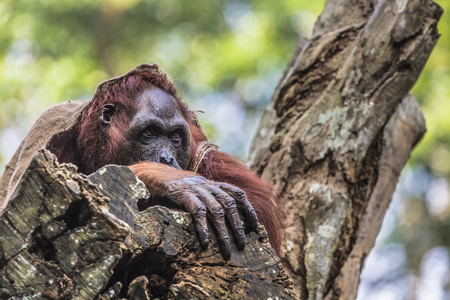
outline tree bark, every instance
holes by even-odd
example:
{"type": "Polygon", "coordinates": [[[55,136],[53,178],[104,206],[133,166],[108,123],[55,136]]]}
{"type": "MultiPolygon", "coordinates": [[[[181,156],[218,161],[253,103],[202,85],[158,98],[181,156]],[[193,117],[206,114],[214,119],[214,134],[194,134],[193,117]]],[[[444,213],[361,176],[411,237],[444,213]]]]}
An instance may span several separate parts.
{"type": "Polygon", "coordinates": [[[294,282],[296,293],[303,299],[355,299],[364,259],[372,248],[402,169],[415,145],[425,133],[425,123],[417,103],[409,92],[419,75],[439,37],[436,26],[443,9],[430,0],[372,1],[329,0],[315,25],[312,40],[301,39],[289,66],[263,116],[251,149],[251,168],[273,183],[283,196],[283,203],[286,209],[286,241],[284,247],[284,265],[294,282]]]}
{"type": "Polygon", "coordinates": [[[281,299],[293,299],[292,286],[268,240],[267,234],[261,226],[258,233],[249,232],[244,250],[240,251],[233,247],[231,259],[224,261],[217,241],[214,236],[207,250],[201,251],[195,227],[189,214],[158,206],[137,212],[137,202],[147,199],[149,195],[145,187],[127,166],[106,166],[88,177],[78,173],[72,164],[59,164],[50,152],[42,150],[32,161],[0,221],[0,299],[10,298],[83,299],[154,299],[203,299],[220,298],[243,299],[260,299],[269,297],[281,299]]]}

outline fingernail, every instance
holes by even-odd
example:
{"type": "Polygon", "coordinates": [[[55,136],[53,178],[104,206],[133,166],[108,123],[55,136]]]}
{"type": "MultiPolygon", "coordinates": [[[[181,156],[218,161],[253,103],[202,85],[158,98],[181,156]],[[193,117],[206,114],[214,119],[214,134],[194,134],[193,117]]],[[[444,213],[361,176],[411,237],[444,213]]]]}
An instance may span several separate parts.
{"type": "Polygon", "coordinates": [[[222,249],[222,253],[225,260],[229,260],[231,257],[231,250],[229,249],[222,249]]]}
{"type": "Polygon", "coordinates": [[[258,226],[258,222],[257,221],[253,221],[255,222],[252,222],[251,227],[253,231],[256,231],[258,226]]]}
{"type": "Polygon", "coordinates": [[[237,246],[238,250],[243,250],[245,246],[245,233],[243,229],[238,229],[237,234],[238,232],[238,237],[236,241],[237,246]]]}
{"type": "Polygon", "coordinates": [[[227,238],[225,238],[220,241],[223,256],[225,260],[229,260],[231,257],[231,244],[229,239],[227,238]]]}
{"type": "Polygon", "coordinates": [[[207,231],[200,231],[199,234],[200,241],[202,249],[202,250],[206,250],[208,247],[210,241],[209,240],[209,235],[207,231]]]}
{"type": "Polygon", "coordinates": [[[201,246],[202,246],[202,249],[205,250],[208,248],[209,243],[209,239],[204,239],[201,246]]]}
{"type": "Polygon", "coordinates": [[[238,240],[237,242],[237,246],[238,250],[243,250],[245,246],[245,240],[238,240]]]}

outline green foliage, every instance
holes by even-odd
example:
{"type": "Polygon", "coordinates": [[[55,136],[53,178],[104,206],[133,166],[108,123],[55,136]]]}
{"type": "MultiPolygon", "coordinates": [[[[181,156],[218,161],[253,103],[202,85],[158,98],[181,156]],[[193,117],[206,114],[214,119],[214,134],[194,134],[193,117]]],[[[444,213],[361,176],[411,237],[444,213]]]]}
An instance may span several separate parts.
{"type": "MultiPolygon", "coordinates": [[[[260,111],[271,95],[271,89],[264,90],[262,86],[269,85],[272,89],[285,66],[294,48],[300,34],[309,34],[314,21],[322,9],[324,1],[230,1],[220,0],[166,1],[114,0],[79,1],[71,0],[61,1],[7,0],[0,2],[0,101],[1,110],[0,129],[17,125],[27,128],[42,110],[52,104],[69,99],[85,99],[92,95],[98,83],[113,76],[121,74],[142,62],[157,62],[172,76],[181,92],[193,106],[197,104],[196,100],[208,94],[233,91],[245,109],[260,111]]],[[[450,109],[450,67],[450,4],[447,0],[439,0],[445,12],[438,28],[442,35],[419,80],[413,90],[423,109],[427,122],[428,132],[412,157],[412,164],[426,164],[438,173],[446,176],[450,175],[450,119],[447,115],[450,109]]]]}
{"type": "MultiPolygon", "coordinates": [[[[298,36],[311,31],[312,25],[323,6],[324,0],[306,3],[291,0],[277,1],[247,1],[203,0],[181,1],[170,0],[160,1],[85,0],[47,1],[23,0],[8,0],[0,2],[0,101],[1,108],[0,130],[14,126],[26,131],[40,112],[52,104],[71,99],[88,99],[94,92],[96,87],[101,81],[128,71],[137,64],[156,62],[174,78],[175,84],[193,108],[203,109],[204,101],[198,100],[214,93],[214,102],[219,98],[231,98],[243,109],[247,109],[253,118],[260,112],[267,102],[298,40],[298,36]]],[[[244,141],[231,150],[245,157],[244,141]]]]}
{"type": "Polygon", "coordinates": [[[441,36],[420,77],[413,89],[413,93],[419,101],[424,114],[427,126],[427,133],[417,148],[413,153],[410,163],[415,164],[424,164],[430,166],[434,172],[440,175],[450,177],[450,67],[450,2],[446,0],[438,0],[437,3],[444,9],[444,13],[438,25],[441,36]]]}

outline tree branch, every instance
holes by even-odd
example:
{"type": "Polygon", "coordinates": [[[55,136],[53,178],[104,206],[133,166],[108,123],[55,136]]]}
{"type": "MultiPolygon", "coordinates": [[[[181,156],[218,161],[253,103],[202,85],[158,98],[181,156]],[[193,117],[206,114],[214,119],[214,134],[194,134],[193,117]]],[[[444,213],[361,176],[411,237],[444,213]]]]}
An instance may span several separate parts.
{"type": "MultiPolygon", "coordinates": [[[[388,1],[359,1],[333,0],[326,3],[324,11],[316,24],[312,41],[302,40],[261,121],[259,132],[253,143],[252,168],[275,185],[285,196],[287,241],[284,249],[286,266],[302,299],[352,299],[343,295],[356,295],[356,284],[350,284],[348,275],[343,275],[344,270],[356,278],[361,270],[363,260],[370,249],[379,230],[377,226],[366,228],[375,213],[383,217],[387,206],[372,208],[371,201],[391,198],[394,188],[381,181],[388,179],[395,183],[412,147],[422,134],[422,127],[413,128],[416,134],[400,153],[397,147],[398,132],[384,129],[418,77],[439,36],[436,26],[442,11],[433,1],[423,0],[388,1]],[[392,156],[394,152],[401,157],[398,165],[393,165],[382,155],[392,156]],[[348,261],[361,243],[367,244],[355,258],[354,264],[348,261]],[[387,164],[397,172],[386,177],[387,164]],[[384,195],[378,195],[384,187],[384,195]]],[[[404,100],[406,108],[397,110],[401,120],[418,120],[418,110],[408,98],[404,100]]]]}

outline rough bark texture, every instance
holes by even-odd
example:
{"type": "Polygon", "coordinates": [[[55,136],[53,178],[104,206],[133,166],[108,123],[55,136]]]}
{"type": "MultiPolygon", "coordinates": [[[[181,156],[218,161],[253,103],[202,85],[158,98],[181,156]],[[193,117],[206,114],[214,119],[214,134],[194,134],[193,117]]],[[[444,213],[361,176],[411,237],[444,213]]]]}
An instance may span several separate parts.
{"type": "Polygon", "coordinates": [[[430,0],[365,1],[329,0],[314,27],[314,36],[311,40],[301,39],[293,58],[261,120],[260,127],[251,149],[252,168],[283,192],[286,217],[285,267],[294,282],[296,291],[302,299],[354,299],[365,257],[371,250],[401,171],[412,149],[425,132],[425,124],[419,107],[408,91],[412,88],[438,39],[437,22],[442,12],[441,8],[430,0]]]}
{"type": "Polygon", "coordinates": [[[108,166],[87,177],[76,172],[76,168],[69,164],[58,164],[55,157],[43,149],[33,160],[21,181],[7,209],[0,218],[0,299],[10,298],[23,299],[45,298],[50,299],[148,299],[152,298],[169,299],[204,299],[219,298],[242,299],[260,299],[269,297],[280,299],[293,299],[292,284],[285,273],[268,241],[267,233],[260,227],[259,233],[252,232],[248,234],[245,249],[240,252],[234,247],[230,261],[223,260],[217,241],[213,239],[207,251],[201,251],[195,227],[189,214],[160,207],[153,207],[138,213],[137,202],[149,198],[145,187],[128,167],[108,166]]]}

